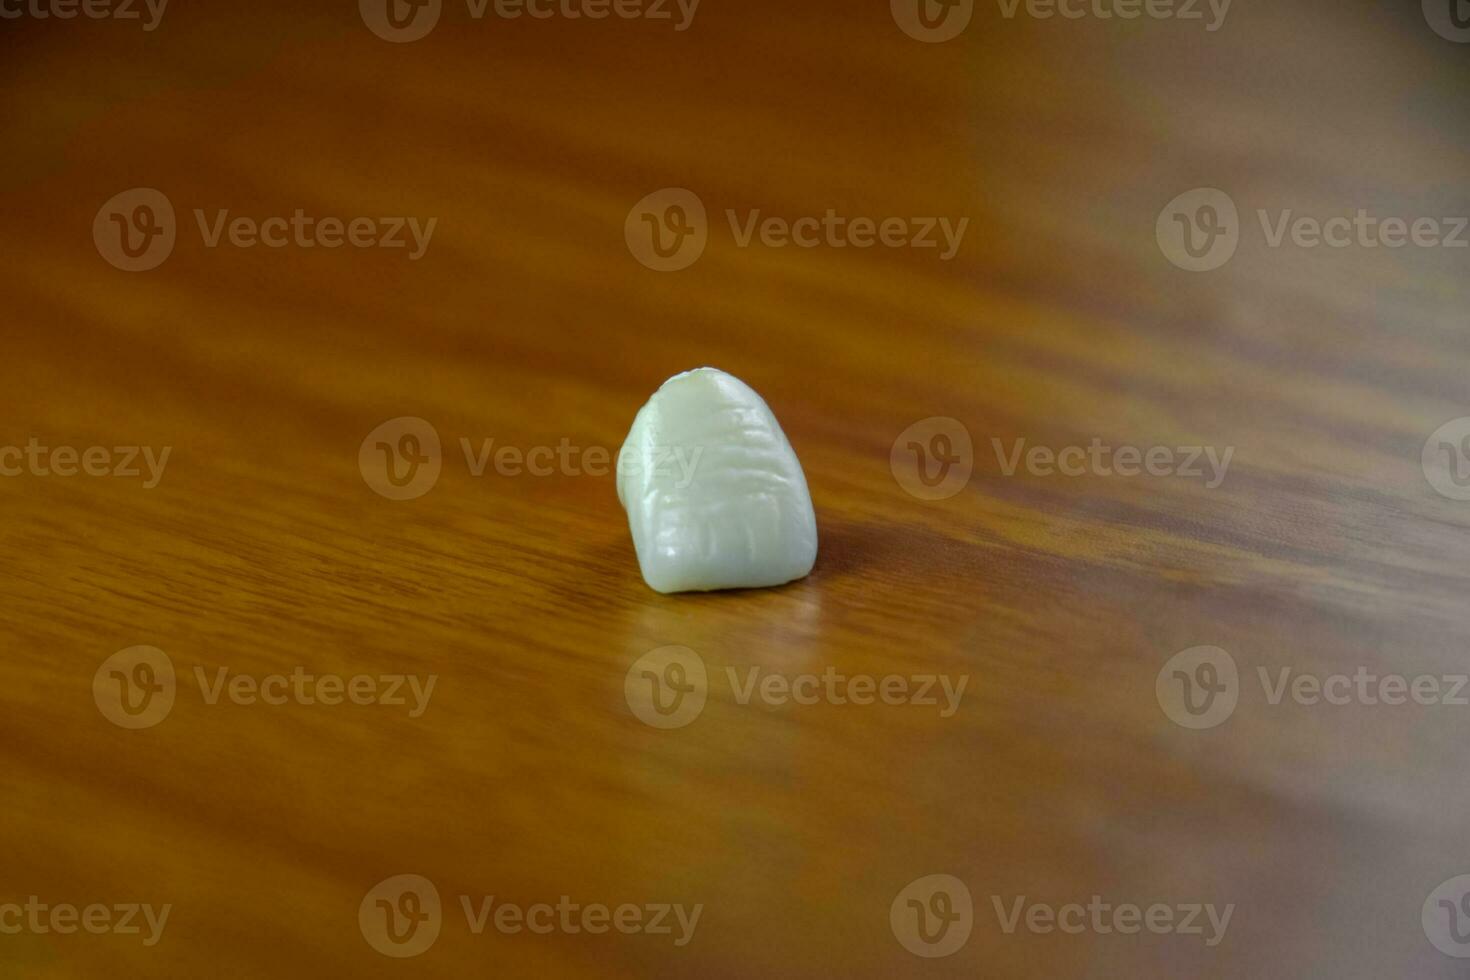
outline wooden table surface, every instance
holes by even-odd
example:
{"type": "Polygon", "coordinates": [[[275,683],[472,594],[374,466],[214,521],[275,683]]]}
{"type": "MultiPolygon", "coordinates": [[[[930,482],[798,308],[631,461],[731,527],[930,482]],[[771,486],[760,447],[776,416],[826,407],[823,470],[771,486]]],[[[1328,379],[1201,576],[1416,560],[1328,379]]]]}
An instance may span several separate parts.
{"type": "Polygon", "coordinates": [[[1267,233],[1282,217],[1470,215],[1469,49],[1437,35],[1415,4],[1237,3],[1224,20],[1043,18],[979,3],[965,32],[941,44],[908,37],[886,3],[704,2],[686,31],[658,19],[477,18],[453,2],[422,40],[389,44],[351,5],[176,3],[150,31],[125,20],[7,18],[0,101],[5,380],[0,389],[0,650],[0,975],[24,977],[1455,977],[1467,968],[1433,944],[1464,917],[1431,893],[1470,869],[1469,711],[1448,695],[1470,644],[1470,503],[1435,490],[1438,427],[1470,413],[1466,249],[1313,246],[1267,233]],[[765,396],[800,456],[819,518],[820,554],[810,578],[777,590],[663,597],[642,583],[606,459],[662,379],[701,364],[730,370],[765,396]],[[305,216],[435,219],[426,248],[209,245],[220,211],[260,221],[305,216]],[[787,246],[739,238],[747,218],[825,216],[968,220],[958,248],[787,246]],[[489,906],[550,904],[701,908],[693,935],[589,930],[473,927],[489,906]],[[957,706],[744,697],[747,678],[831,674],[858,683],[930,676],[965,685],[957,706]],[[1006,458],[1023,446],[1229,450],[1224,479],[1085,464],[1072,477],[1006,458]],[[1192,188],[1217,188],[1238,208],[1234,257],[1211,272],[1177,268],[1167,204],[1192,188]],[[684,646],[706,667],[703,710],[679,728],[645,725],[634,711],[644,655],[684,646]],[[1085,927],[1044,932],[1046,909],[1093,904],[1233,909],[1225,934],[1085,927]],[[672,220],[660,188],[687,188],[707,210],[704,254],[679,272],[650,269],[632,254],[643,215],[672,220]],[[1197,729],[1173,722],[1177,652],[1220,647],[1238,668],[1230,715],[1197,729]],[[1284,675],[1441,678],[1438,704],[1270,695],[1284,675]],[[404,501],[373,465],[380,424],[407,416],[431,426],[442,447],[404,501]],[[138,230],[131,188],[155,189],[175,210],[173,251],[150,271],[126,271],[108,229],[138,230]],[[26,905],[170,907],[162,933],[64,931],[26,905]],[[322,703],[357,676],[435,678],[421,713],[373,681],[374,703],[322,703]],[[175,694],[118,710],[140,646],[163,651],[175,694]],[[389,936],[408,889],[402,874],[432,882],[442,913],[389,936]],[[944,499],[929,499],[909,443],[953,457],[944,499]],[[328,681],[270,705],[241,691],[295,673],[328,681]],[[540,461],[542,475],[474,462],[490,440],[540,461]],[[958,918],[915,940],[937,874],[958,918]],[[1020,898],[1043,926],[1004,927],[1020,898]]]}

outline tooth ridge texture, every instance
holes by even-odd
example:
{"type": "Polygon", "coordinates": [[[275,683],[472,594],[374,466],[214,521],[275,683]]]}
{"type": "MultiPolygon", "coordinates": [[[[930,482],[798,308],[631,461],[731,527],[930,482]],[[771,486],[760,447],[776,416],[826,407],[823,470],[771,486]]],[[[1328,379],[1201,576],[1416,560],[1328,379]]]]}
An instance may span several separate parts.
{"type": "Polygon", "coordinates": [[[670,377],[639,411],[623,447],[617,477],[618,497],[625,507],[642,574],[651,587],[662,593],[780,585],[807,575],[814,564],[817,550],[815,519],[803,471],[777,420],[757,393],[734,376],[710,367],[670,377]]]}

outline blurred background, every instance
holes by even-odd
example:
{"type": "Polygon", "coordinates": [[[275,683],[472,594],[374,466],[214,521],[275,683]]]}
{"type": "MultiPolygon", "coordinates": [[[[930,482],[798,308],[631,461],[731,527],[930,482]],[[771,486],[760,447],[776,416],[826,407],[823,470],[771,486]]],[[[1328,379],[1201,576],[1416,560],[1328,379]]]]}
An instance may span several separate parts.
{"type": "Polygon", "coordinates": [[[1447,676],[1465,668],[1466,504],[1434,488],[1425,440],[1466,410],[1470,140],[1470,4],[1173,1],[574,1],[479,6],[464,2],[67,4],[66,0],[0,0],[0,224],[5,360],[0,445],[172,447],[158,480],[44,476],[33,466],[1,480],[0,903],[156,902],[174,907],[161,941],[27,929],[0,933],[0,975],[21,977],[261,975],[736,977],[977,976],[1454,977],[1470,952],[1470,899],[1438,888],[1469,872],[1464,707],[1270,704],[1257,670],[1447,676]],[[766,397],[801,457],[817,508],[823,550],[812,578],[774,592],[663,598],[642,586],[610,475],[477,473],[464,446],[618,448],[637,409],[669,375],[707,363],[735,373],[766,397]],[[743,704],[723,682],[724,668],[969,677],[961,711],[743,704]],[[363,706],[209,704],[192,678],[203,671],[436,674],[434,702],[420,719],[363,706]],[[551,902],[702,904],[691,943],[648,935],[473,933],[460,901],[551,902]],[[1085,445],[1230,447],[1226,480],[1010,473],[992,444],[1085,445]],[[1017,897],[1058,908],[1100,896],[1113,903],[1234,906],[1224,937],[1002,928],[1017,897]],[[659,732],[630,713],[623,678],[639,656],[670,643],[694,649],[710,666],[709,706],[687,729],[659,732]],[[123,731],[88,694],[105,658],[139,644],[166,650],[180,678],[172,715],[154,728],[123,731]],[[1229,650],[1242,678],[1234,717],[1204,732],[1172,724],[1154,682],[1170,655],[1202,644],[1229,650]],[[395,418],[428,419],[440,442],[431,493],[394,501],[358,456],[365,437],[395,418]],[[434,881],[443,907],[439,938],[411,957],[373,932],[376,887],[404,873],[434,881]],[[937,417],[967,429],[963,489],[933,501],[898,471],[910,427],[937,417]],[[809,248],[751,229],[834,215],[809,248]],[[953,950],[912,932],[909,899],[956,930],[953,950]]]}

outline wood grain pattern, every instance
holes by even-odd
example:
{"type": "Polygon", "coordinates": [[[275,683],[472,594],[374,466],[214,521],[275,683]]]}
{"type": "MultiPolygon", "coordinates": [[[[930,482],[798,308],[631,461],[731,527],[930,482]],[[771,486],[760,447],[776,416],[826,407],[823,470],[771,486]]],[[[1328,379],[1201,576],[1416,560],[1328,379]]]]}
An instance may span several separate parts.
{"type": "Polygon", "coordinates": [[[704,2],[687,32],[654,21],[474,20],[455,3],[421,42],[383,43],[348,5],[178,4],[153,32],[112,21],[8,21],[0,105],[5,366],[0,445],[173,447],[162,480],[25,474],[1,479],[0,902],[148,902],[173,908],[157,946],[123,935],[0,934],[3,976],[843,977],[946,976],[1451,977],[1463,968],[1428,943],[1419,913],[1432,888],[1470,870],[1463,757],[1470,707],[1269,704],[1256,672],[1440,675],[1465,671],[1470,505],[1435,494],[1420,467],[1424,440],[1466,409],[1466,250],[1269,247],[1255,214],[1467,215],[1466,50],[1428,31],[1417,9],[1239,3],[1215,33],[1196,22],[1009,19],[983,3],[965,34],[942,45],[910,40],[881,3],[704,2]],[[642,585],[610,475],[473,476],[459,443],[617,449],[636,409],[667,375],[706,363],[725,368],[763,393],[801,456],[818,513],[822,550],[811,578],[777,591],[666,597],[642,585]],[[458,899],[703,904],[692,943],[659,936],[471,932],[458,899]],[[739,247],[725,212],[969,219],[951,262],[923,249],[739,247]],[[436,217],[428,250],[206,247],[192,211],[264,217],[436,217]],[[429,707],[208,704],[193,671],[438,676],[429,707]],[[992,901],[1085,902],[1234,904],[1227,936],[1005,933],[992,901]],[[953,717],[921,705],[740,704],[724,670],[967,677],[953,717]],[[1227,478],[1006,475],[991,443],[1060,446],[1233,447],[1227,478]],[[1241,208],[1241,246],[1226,267],[1193,275],[1166,262],[1153,233],[1161,207],[1190,187],[1221,187],[1241,208]],[[709,248],[690,269],[661,275],[634,262],[622,237],[629,207],[661,187],[692,188],[710,210],[709,248]],[[89,232],[101,203],[128,187],[159,188],[178,211],[178,244],[157,270],[126,274],[101,260],[89,232]],[[1219,728],[1185,731],[1161,711],[1154,680],[1170,655],[1201,644],[1228,649],[1242,675],[1239,707],[1219,728]],[[445,903],[442,934],[422,956],[390,960],[364,941],[357,907],[376,882],[406,872],[432,879],[445,903]],[[650,649],[689,646],[711,669],[708,705],[688,727],[660,732],[637,721],[624,698],[624,674],[650,649]],[[165,650],[180,674],[174,710],[156,727],[126,732],[93,703],[92,676],[111,653],[143,643],[165,650]],[[442,476],[419,500],[390,502],[365,485],[357,449],[374,426],[399,415],[428,419],[444,442],[442,476]],[[970,940],[943,960],[912,957],[890,929],[889,904],[917,877],[955,875],[975,899],[970,940]],[[959,419],[974,437],[973,476],[957,496],[930,503],[904,492],[889,468],[894,440],[932,416],[959,419]]]}

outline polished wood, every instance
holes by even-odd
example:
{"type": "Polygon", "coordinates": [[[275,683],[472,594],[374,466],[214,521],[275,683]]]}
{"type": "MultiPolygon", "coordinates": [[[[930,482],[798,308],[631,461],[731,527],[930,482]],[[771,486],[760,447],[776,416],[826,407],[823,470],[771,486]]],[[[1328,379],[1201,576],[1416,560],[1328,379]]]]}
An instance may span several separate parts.
{"type": "Polygon", "coordinates": [[[423,41],[391,45],[371,35],[351,3],[170,6],[156,31],[114,21],[8,21],[0,107],[5,446],[172,447],[162,479],[23,474],[1,479],[0,902],[171,904],[159,944],[119,935],[0,934],[4,976],[1009,977],[1451,977],[1463,968],[1428,943],[1419,910],[1437,884],[1468,871],[1470,707],[1269,703],[1257,672],[1437,675],[1467,669],[1470,504],[1437,495],[1420,468],[1425,439],[1467,408],[1465,250],[1269,247],[1255,214],[1444,216],[1469,213],[1466,49],[1430,32],[1415,5],[1237,4],[1218,32],[1195,22],[1007,19],[991,4],[952,42],[924,44],[900,32],[885,3],[704,3],[688,31],[652,21],[474,20],[455,4],[423,41]],[[821,554],[810,578],[776,590],[662,597],[642,584],[611,475],[474,475],[459,444],[617,450],[636,410],[669,374],[708,363],[736,374],[765,396],[801,457],[818,514],[821,554]],[[690,944],[650,935],[472,934],[458,904],[492,895],[500,902],[703,904],[690,944]],[[428,249],[207,247],[192,213],[438,219],[428,249]],[[1219,946],[1195,936],[1004,932],[993,902],[1112,902],[1235,905],[1219,946]],[[724,214],[969,219],[959,250],[741,247],[724,214]],[[917,705],[739,703],[724,670],[968,678],[954,715],[917,705]],[[385,705],[207,703],[194,668],[207,674],[436,675],[423,716],[385,705]],[[1233,448],[1227,477],[1006,474],[992,444],[1062,447],[1105,445],[1233,448]],[[1241,246],[1223,269],[1191,274],[1169,263],[1154,236],[1161,208],[1191,187],[1220,187],[1240,206],[1241,246]],[[101,259],[90,232],[99,207],[129,187],[158,188],[178,212],[175,251],[152,272],[122,272],[101,259]],[[359,903],[379,881],[410,872],[434,881],[446,906],[442,935],[412,960],[379,956],[358,928],[359,903]],[[623,234],[635,201],[668,186],[695,191],[709,211],[709,247],[689,269],[661,274],[634,261],[623,234]],[[1165,717],[1154,682],[1171,655],[1204,644],[1229,651],[1243,679],[1239,708],[1218,728],[1186,731],[1165,717]],[[687,727],[661,731],[638,721],[625,698],[624,677],[642,655],[668,644],[691,648],[710,668],[708,705],[687,727]],[[973,935],[953,956],[915,958],[890,929],[889,907],[912,880],[943,872],[964,881],[975,903],[973,935]],[[358,449],[375,426],[402,415],[427,419],[443,439],[442,476],[422,498],[393,502],[366,484],[358,449]],[[158,647],[179,671],[177,703],[159,725],[125,731],[98,711],[93,674],[120,649],[158,647]],[[974,438],[973,475],[956,496],[929,502],[904,491],[889,464],[899,434],[930,416],[957,419],[974,438]]]}

